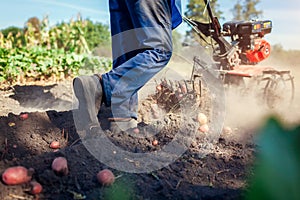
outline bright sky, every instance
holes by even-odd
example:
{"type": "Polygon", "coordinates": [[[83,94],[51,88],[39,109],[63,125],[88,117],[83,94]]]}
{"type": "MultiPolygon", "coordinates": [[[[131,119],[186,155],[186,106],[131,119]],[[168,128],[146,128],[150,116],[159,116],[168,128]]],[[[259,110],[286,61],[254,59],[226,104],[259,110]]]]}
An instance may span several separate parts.
{"type": "MultiPolygon", "coordinates": [[[[29,18],[35,16],[41,19],[44,16],[48,14],[51,25],[61,21],[69,21],[72,17],[75,18],[80,11],[83,18],[87,18],[107,24],[109,23],[108,0],[30,0],[1,0],[0,17],[0,29],[6,28],[13,25],[19,27],[23,27],[25,21],[29,18]]],[[[300,0],[294,0],[277,1],[272,0],[261,0],[261,4],[258,4],[258,9],[263,10],[263,19],[271,19],[273,22],[272,34],[266,35],[266,39],[272,44],[281,44],[286,49],[300,49],[300,42],[299,38],[300,34],[300,20],[299,16],[300,8],[300,0]]],[[[231,19],[232,16],[230,10],[237,0],[219,0],[220,7],[227,21],[231,19]]],[[[183,9],[185,9],[187,0],[182,0],[183,4],[183,9]]]]}

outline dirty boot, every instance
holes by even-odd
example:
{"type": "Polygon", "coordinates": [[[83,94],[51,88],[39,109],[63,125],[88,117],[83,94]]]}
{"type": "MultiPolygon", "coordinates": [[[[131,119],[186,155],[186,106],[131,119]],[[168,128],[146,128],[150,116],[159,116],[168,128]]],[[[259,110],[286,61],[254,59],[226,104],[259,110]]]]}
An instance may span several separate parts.
{"type": "Polygon", "coordinates": [[[73,83],[73,87],[75,95],[79,102],[79,107],[77,111],[75,113],[74,119],[77,126],[75,127],[77,128],[86,130],[86,131],[91,129],[94,127],[99,127],[100,125],[97,116],[99,110],[101,106],[102,99],[103,93],[101,84],[98,76],[94,75],[90,76],[81,76],[74,78],[73,83]]]}

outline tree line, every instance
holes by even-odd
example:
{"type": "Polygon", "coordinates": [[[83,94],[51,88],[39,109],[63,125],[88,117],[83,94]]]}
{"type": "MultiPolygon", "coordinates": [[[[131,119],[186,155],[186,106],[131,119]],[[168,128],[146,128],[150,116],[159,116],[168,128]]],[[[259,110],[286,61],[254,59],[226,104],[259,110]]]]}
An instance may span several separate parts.
{"type": "MultiPolygon", "coordinates": [[[[0,82],[6,81],[13,82],[19,79],[24,79],[32,77],[49,77],[53,75],[61,77],[71,76],[79,72],[82,65],[88,66],[92,70],[107,69],[111,68],[110,51],[110,33],[109,26],[98,22],[94,22],[88,19],[83,19],[79,14],[77,19],[72,19],[68,22],[62,22],[52,26],[49,25],[49,20],[47,16],[41,20],[37,17],[33,17],[27,20],[24,27],[9,27],[0,31],[0,82]],[[93,57],[93,55],[107,57],[104,59],[100,59],[93,57]]],[[[263,11],[258,9],[257,6],[261,0],[237,0],[232,9],[233,18],[230,20],[246,20],[258,18],[263,14],[263,11]]],[[[205,13],[206,7],[204,0],[188,0],[185,16],[204,22],[208,21],[207,13],[205,13]]],[[[299,51],[286,51],[279,45],[275,45],[273,49],[272,55],[280,56],[289,62],[291,60],[289,55],[299,55],[299,51]]],[[[222,19],[223,13],[218,0],[210,0],[211,7],[216,17],[222,19]]],[[[173,35],[174,48],[176,52],[180,48],[183,36],[174,30],[173,35]]]]}
{"type": "MultiPolygon", "coordinates": [[[[245,20],[256,19],[262,16],[263,12],[263,11],[258,9],[257,7],[260,2],[260,0],[237,0],[235,4],[233,6],[231,10],[233,17],[233,18],[229,20],[245,20]]],[[[187,11],[184,13],[188,18],[192,18],[199,21],[206,22],[208,19],[204,13],[205,13],[206,8],[205,1],[203,0],[188,0],[187,7],[186,5],[187,11]]],[[[223,14],[222,10],[219,5],[218,0],[209,0],[213,12],[215,16],[219,18],[223,18],[222,14],[223,14]]]]}

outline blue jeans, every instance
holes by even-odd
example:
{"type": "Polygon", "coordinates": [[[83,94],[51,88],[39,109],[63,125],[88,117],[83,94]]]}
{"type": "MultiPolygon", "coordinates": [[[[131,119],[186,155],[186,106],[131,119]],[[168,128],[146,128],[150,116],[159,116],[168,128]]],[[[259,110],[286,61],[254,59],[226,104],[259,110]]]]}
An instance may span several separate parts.
{"type": "Polygon", "coordinates": [[[102,79],[104,95],[104,102],[106,106],[111,106],[113,118],[129,118],[127,117],[137,118],[138,100],[137,92],[141,88],[156,74],[168,64],[172,54],[172,21],[170,0],[109,0],[112,39],[113,61],[113,69],[107,73],[102,75],[102,79]]]}

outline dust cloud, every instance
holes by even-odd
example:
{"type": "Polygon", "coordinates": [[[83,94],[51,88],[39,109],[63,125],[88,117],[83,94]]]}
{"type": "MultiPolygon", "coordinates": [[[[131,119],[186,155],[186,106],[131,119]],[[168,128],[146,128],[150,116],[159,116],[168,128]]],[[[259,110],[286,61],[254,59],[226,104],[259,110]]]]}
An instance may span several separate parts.
{"type": "Polygon", "coordinates": [[[289,94],[291,87],[287,86],[286,90],[280,91],[281,92],[280,96],[285,100],[273,108],[269,108],[258,93],[259,88],[251,88],[254,90],[242,93],[236,88],[232,88],[226,92],[226,115],[225,126],[229,126],[234,130],[233,132],[235,139],[245,139],[254,136],[257,132],[264,124],[269,117],[276,117],[287,128],[292,128],[300,125],[300,94],[299,90],[300,86],[300,68],[297,69],[296,67],[288,68],[280,66],[276,66],[276,64],[268,63],[268,66],[271,66],[278,70],[290,70],[291,75],[294,77],[294,97],[293,101],[289,101],[289,99],[284,99],[289,94]]]}
{"type": "MultiPolygon", "coordinates": [[[[262,90],[264,89],[254,86],[250,90],[242,91],[238,88],[234,88],[226,89],[226,95],[224,100],[226,104],[226,116],[225,118],[224,127],[229,127],[233,130],[232,135],[235,139],[244,140],[254,135],[264,124],[269,117],[277,117],[285,127],[294,127],[300,124],[300,67],[296,60],[294,63],[285,66],[280,62],[276,62],[275,58],[263,62],[259,65],[272,67],[278,70],[289,70],[294,79],[294,97],[293,101],[289,101],[289,99],[285,99],[292,88],[287,84],[287,88],[282,90],[279,95],[285,100],[273,108],[268,107],[262,97],[262,90]]],[[[174,55],[175,59],[172,59],[167,70],[173,70],[182,76],[182,78],[189,79],[191,75],[193,67],[193,57],[196,56],[203,58],[210,64],[211,60],[204,48],[200,49],[198,48],[194,50],[191,48],[184,51],[178,55],[174,55]]],[[[173,77],[168,71],[163,71],[160,76],[164,75],[167,77],[173,77]]],[[[249,82],[246,78],[245,83],[249,82]]]]}

